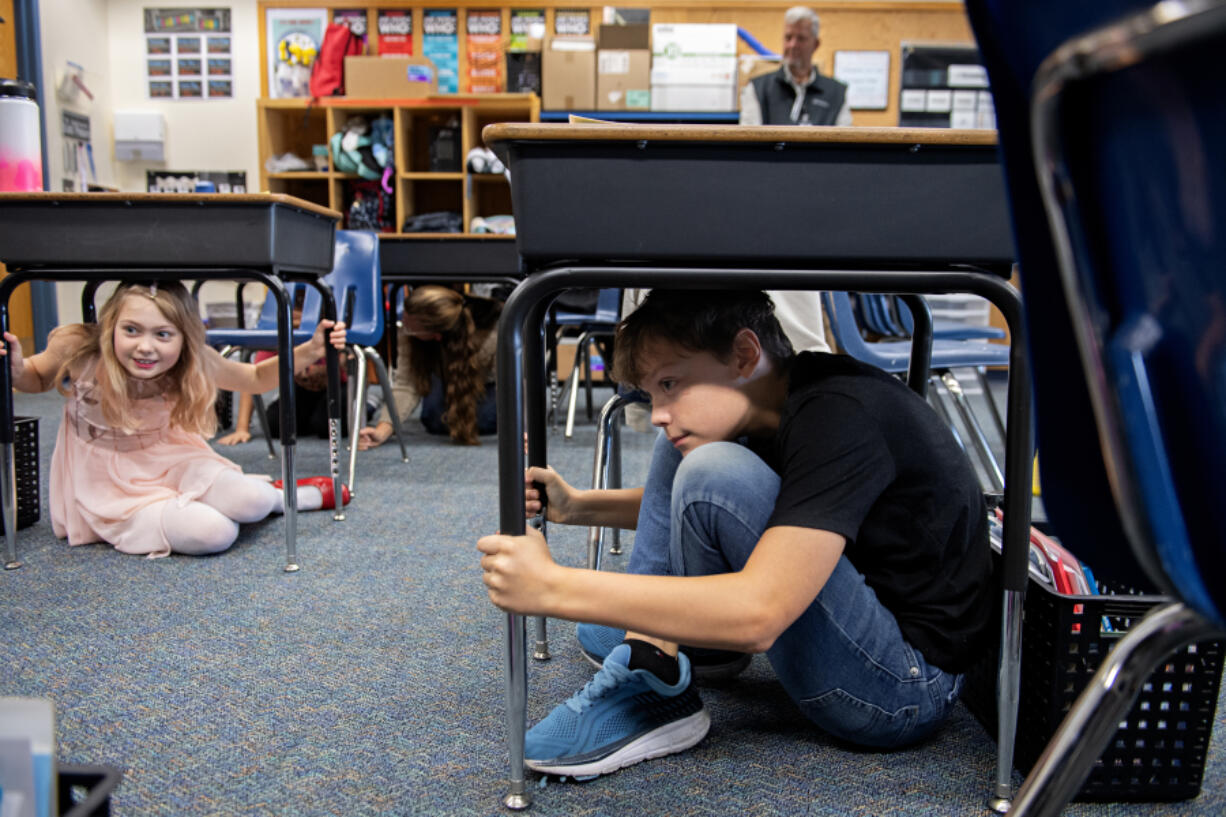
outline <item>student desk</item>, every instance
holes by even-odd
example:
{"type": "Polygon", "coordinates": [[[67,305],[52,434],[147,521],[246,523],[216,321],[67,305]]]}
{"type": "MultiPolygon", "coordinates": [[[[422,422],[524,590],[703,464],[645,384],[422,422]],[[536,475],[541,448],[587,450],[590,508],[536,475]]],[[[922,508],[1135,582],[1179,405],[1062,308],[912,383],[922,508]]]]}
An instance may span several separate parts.
{"type": "MultiPolygon", "coordinates": [[[[221,194],[1,193],[0,198],[0,259],[11,273],[0,282],[0,330],[9,331],[8,302],[14,287],[28,280],[71,281],[221,279],[253,280],[265,284],[278,300],[278,366],[281,400],[282,476],[285,488],[286,572],[296,571],[296,482],[294,473],[295,423],[291,329],[291,306],[281,281],[309,281],[324,297],[325,318],[336,319],[336,305],[330,290],[317,281],[332,269],[334,232],[340,213],[282,194],[221,194]]],[[[13,457],[13,408],[10,367],[0,365],[0,477],[6,540],[5,568],[19,568],[15,542],[15,465],[13,457]]],[[[332,419],[331,475],[338,498],[341,494],[337,442],[341,396],[337,350],[327,346],[329,414],[332,419]]]]}
{"type": "MultiPolygon", "coordinates": [[[[513,237],[497,236],[479,237],[463,234],[402,234],[394,236],[381,236],[379,244],[381,274],[386,293],[404,285],[436,284],[452,286],[473,283],[496,283],[514,285],[522,279],[519,254],[513,237]]],[[[385,327],[396,327],[395,296],[385,302],[385,327]]],[[[393,332],[386,335],[389,366],[396,366],[397,344],[393,332]]]]}
{"type": "MultiPolygon", "coordinates": [[[[710,287],[930,293],[967,292],[983,296],[1000,308],[1012,333],[1007,411],[1005,552],[1000,754],[994,806],[1009,798],[1020,656],[1021,600],[1026,581],[1032,457],[1029,386],[1020,298],[1005,281],[1015,256],[994,132],[887,128],[830,128],[590,124],[499,124],[486,127],[482,137],[511,171],[518,248],[529,276],[514,290],[501,316],[498,357],[500,526],[507,535],[525,532],[523,468],[546,463],[540,322],[553,296],[567,287],[710,287]]],[[[522,809],[531,803],[523,775],[526,687],[524,617],[508,614],[506,651],[510,782],[504,805],[522,809]]]]}

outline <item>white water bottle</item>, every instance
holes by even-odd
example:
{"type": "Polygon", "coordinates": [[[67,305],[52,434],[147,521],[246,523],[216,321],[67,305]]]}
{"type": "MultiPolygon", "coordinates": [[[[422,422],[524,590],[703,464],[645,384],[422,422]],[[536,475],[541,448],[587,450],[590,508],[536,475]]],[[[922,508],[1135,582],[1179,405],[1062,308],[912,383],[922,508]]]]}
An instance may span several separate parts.
{"type": "Polygon", "coordinates": [[[13,79],[0,79],[0,191],[13,192],[43,191],[43,170],[40,139],[39,110],[37,105],[35,88],[31,83],[13,79]]]}

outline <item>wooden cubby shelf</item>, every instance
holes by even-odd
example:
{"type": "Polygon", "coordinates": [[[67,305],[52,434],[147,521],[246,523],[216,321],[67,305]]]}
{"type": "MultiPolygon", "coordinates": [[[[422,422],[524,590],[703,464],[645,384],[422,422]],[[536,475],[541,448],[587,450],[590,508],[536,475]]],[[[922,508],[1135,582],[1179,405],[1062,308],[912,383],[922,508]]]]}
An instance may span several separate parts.
{"type": "Polygon", "coordinates": [[[460,213],[465,232],[460,235],[496,238],[492,234],[467,232],[474,218],[511,214],[509,185],[501,174],[470,174],[464,164],[470,150],[481,145],[481,128],[495,122],[537,122],[540,118],[540,102],[536,94],[482,94],[478,95],[450,95],[410,100],[359,100],[338,97],[310,104],[306,99],[259,99],[258,104],[260,190],[289,194],[346,213],[352,200],[351,183],[360,179],[359,175],[335,171],[330,154],[328,171],[267,172],[263,165],[269,157],[291,153],[311,163],[315,145],[328,145],[350,116],[389,117],[393,121],[394,195],[394,235],[436,236],[445,234],[399,232],[409,217],[442,210],[460,213]],[[445,150],[435,150],[432,166],[432,143],[438,131],[454,128],[455,137],[445,150]],[[449,169],[436,169],[443,162],[449,169]]]}

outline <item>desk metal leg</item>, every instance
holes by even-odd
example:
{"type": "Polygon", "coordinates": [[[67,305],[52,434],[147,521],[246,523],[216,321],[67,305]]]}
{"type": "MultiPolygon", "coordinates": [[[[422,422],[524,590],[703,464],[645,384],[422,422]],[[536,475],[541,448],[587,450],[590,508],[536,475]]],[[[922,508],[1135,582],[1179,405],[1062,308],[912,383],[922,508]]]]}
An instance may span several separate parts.
{"type": "MultiPolygon", "coordinates": [[[[5,441],[0,447],[0,468],[3,478],[0,490],[6,550],[4,567],[7,571],[22,568],[22,563],[18,560],[16,550],[16,480],[15,461],[12,441],[5,441]]],[[[7,397],[11,404],[11,394],[7,397]]]]}
{"type": "MultiPolygon", "coordinates": [[[[5,547],[4,570],[15,570],[22,567],[16,552],[16,477],[14,451],[14,415],[11,371],[8,358],[0,358],[0,440],[0,515],[4,524],[5,547]]],[[[9,332],[9,299],[19,275],[11,273],[4,281],[0,281],[0,334],[9,332]]]]}
{"type": "Polygon", "coordinates": [[[264,282],[277,299],[278,318],[277,327],[279,398],[283,497],[286,537],[286,557],[285,572],[298,572],[296,542],[297,496],[294,456],[296,449],[296,412],[294,396],[292,328],[292,304],[278,277],[264,282]]]}
{"type": "MultiPolygon", "coordinates": [[[[546,310],[541,307],[529,311],[527,322],[523,329],[525,362],[524,377],[524,386],[526,397],[524,404],[526,429],[528,433],[527,460],[529,465],[542,466],[547,465],[547,424],[546,409],[542,401],[545,390],[545,367],[543,326],[546,310]]],[[[534,624],[535,635],[532,656],[535,661],[548,661],[551,657],[548,640],[546,617],[536,617],[534,624]]],[[[542,533],[547,532],[545,518],[543,513],[539,520],[542,533]]]]}

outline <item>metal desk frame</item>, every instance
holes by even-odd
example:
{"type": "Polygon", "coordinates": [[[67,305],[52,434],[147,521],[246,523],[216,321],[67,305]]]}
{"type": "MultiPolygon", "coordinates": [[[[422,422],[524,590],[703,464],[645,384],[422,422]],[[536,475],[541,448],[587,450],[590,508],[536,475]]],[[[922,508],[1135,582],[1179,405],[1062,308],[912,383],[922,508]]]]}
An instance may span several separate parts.
{"type": "MultiPolygon", "coordinates": [[[[998,776],[992,804],[995,809],[1010,798],[1020,676],[1021,608],[1027,575],[1033,451],[1030,385],[1020,295],[1001,277],[987,272],[886,272],[704,268],[667,268],[574,266],[553,268],[528,277],[511,295],[502,314],[498,347],[499,499],[500,531],[513,536],[525,533],[523,473],[527,465],[546,465],[543,351],[540,327],[551,300],[564,289],[605,287],[842,290],[876,292],[929,293],[967,292],[985,297],[1001,310],[1012,334],[1007,411],[1003,605],[999,693],[998,776]],[[526,459],[523,442],[525,429],[528,441],[526,459]]],[[[505,644],[508,746],[510,755],[509,786],[502,804],[511,809],[524,809],[532,803],[524,776],[524,737],[526,732],[527,658],[526,617],[507,613],[505,644]]]]}
{"type": "MultiPolygon", "coordinates": [[[[208,265],[195,266],[190,263],[132,265],[121,261],[94,263],[40,263],[28,259],[10,264],[10,274],[0,281],[0,331],[9,332],[9,301],[14,288],[27,281],[82,282],[88,283],[117,280],[181,281],[185,279],[258,281],[268,287],[278,301],[278,370],[280,391],[282,462],[286,548],[285,572],[297,572],[295,448],[296,434],[293,383],[292,305],[282,284],[282,280],[303,280],[321,292],[325,317],[335,321],[338,310],[330,289],[317,280],[328,270],[273,262],[238,266],[208,265]]],[[[16,549],[16,476],[15,472],[12,379],[10,367],[0,366],[0,508],[5,526],[5,570],[21,568],[16,549]]],[[[326,350],[329,401],[330,467],[336,497],[341,497],[338,444],[340,425],[340,376],[338,352],[329,344],[326,350]]],[[[259,206],[294,205],[288,197],[245,197],[259,206]]],[[[157,199],[141,194],[105,196],[95,193],[91,202],[157,199]]],[[[93,294],[97,286],[87,286],[82,298],[86,320],[93,318],[93,294]]],[[[44,206],[55,198],[32,193],[29,199],[44,206]]],[[[344,520],[343,506],[339,503],[333,518],[344,520]]],[[[220,198],[227,204],[238,199],[220,198]]],[[[69,194],[68,199],[82,200],[69,194]]],[[[176,203],[187,200],[181,196],[176,203]]]]}

